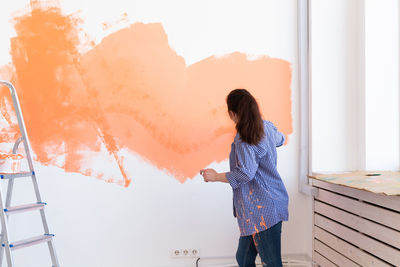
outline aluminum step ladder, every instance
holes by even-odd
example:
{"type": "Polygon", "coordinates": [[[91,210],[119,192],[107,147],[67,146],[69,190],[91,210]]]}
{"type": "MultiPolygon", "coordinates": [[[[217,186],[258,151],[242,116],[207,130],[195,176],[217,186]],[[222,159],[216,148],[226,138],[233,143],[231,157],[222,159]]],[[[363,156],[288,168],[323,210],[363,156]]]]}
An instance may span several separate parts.
{"type": "Polygon", "coordinates": [[[14,250],[42,243],[47,242],[52,262],[52,267],[60,267],[56,254],[54,243],[54,235],[50,233],[44,210],[46,203],[42,202],[40,194],[37,180],[33,164],[30,145],[20,107],[16,91],[13,85],[9,81],[0,80],[0,86],[2,85],[7,86],[10,90],[14,108],[18,122],[21,136],[15,143],[13,149],[13,154],[17,154],[19,144],[22,142],[25,150],[26,157],[29,167],[29,171],[17,173],[0,173],[0,216],[2,228],[1,233],[0,266],[2,266],[4,251],[5,253],[8,267],[15,267],[12,254],[14,250]],[[39,209],[45,234],[14,242],[10,242],[10,237],[7,222],[10,215],[18,213],[31,211],[39,209]],[[15,178],[31,177],[33,184],[37,201],[36,203],[10,207],[11,202],[12,192],[15,178]],[[2,194],[1,185],[1,180],[8,180],[8,186],[6,198],[4,203],[2,194]]]}

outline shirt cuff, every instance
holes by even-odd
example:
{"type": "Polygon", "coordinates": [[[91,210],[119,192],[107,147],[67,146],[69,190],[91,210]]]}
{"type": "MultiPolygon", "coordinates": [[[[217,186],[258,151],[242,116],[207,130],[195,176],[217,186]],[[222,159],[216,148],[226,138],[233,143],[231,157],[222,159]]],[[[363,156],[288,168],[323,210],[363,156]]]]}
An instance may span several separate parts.
{"type": "Polygon", "coordinates": [[[239,185],[234,176],[234,173],[231,171],[226,173],[226,177],[229,183],[233,189],[235,189],[239,187],[239,185]]]}
{"type": "Polygon", "coordinates": [[[285,135],[282,134],[282,136],[281,141],[277,147],[280,147],[285,143],[286,139],[285,135]]]}

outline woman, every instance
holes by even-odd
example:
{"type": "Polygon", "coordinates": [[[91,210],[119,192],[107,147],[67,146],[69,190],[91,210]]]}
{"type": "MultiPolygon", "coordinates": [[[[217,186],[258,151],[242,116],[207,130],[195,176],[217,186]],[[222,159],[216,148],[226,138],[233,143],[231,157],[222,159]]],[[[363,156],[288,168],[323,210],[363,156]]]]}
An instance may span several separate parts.
{"type": "Polygon", "coordinates": [[[237,133],[232,144],[229,158],[230,162],[230,172],[218,173],[212,169],[206,169],[199,171],[206,182],[225,182],[230,184],[233,189],[234,213],[237,218],[241,234],[237,251],[236,258],[240,267],[255,267],[255,259],[258,252],[264,266],[282,266],[281,253],[281,233],[282,221],[288,221],[288,195],[277,169],[277,155],[276,148],[284,144],[285,138],[271,122],[262,120],[257,103],[253,96],[245,89],[237,89],[230,92],[226,100],[230,118],[235,122],[237,133]]]}

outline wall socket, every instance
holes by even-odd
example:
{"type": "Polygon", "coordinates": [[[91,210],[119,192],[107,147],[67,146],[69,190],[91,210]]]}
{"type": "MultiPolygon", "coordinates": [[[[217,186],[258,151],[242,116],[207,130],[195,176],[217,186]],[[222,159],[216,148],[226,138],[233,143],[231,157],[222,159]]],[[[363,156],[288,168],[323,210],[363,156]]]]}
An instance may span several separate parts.
{"type": "Polygon", "coordinates": [[[172,257],[175,258],[195,258],[200,257],[200,253],[199,249],[193,248],[186,248],[182,249],[173,249],[172,252],[172,257]]]}

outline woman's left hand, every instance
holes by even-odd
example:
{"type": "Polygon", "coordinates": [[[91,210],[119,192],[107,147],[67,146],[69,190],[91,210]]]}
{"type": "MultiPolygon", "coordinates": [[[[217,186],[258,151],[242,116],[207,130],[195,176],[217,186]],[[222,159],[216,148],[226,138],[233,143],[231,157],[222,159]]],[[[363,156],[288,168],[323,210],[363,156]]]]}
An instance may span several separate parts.
{"type": "Polygon", "coordinates": [[[205,182],[214,182],[219,181],[218,178],[218,173],[213,169],[204,169],[200,170],[200,174],[203,176],[205,182]]]}

